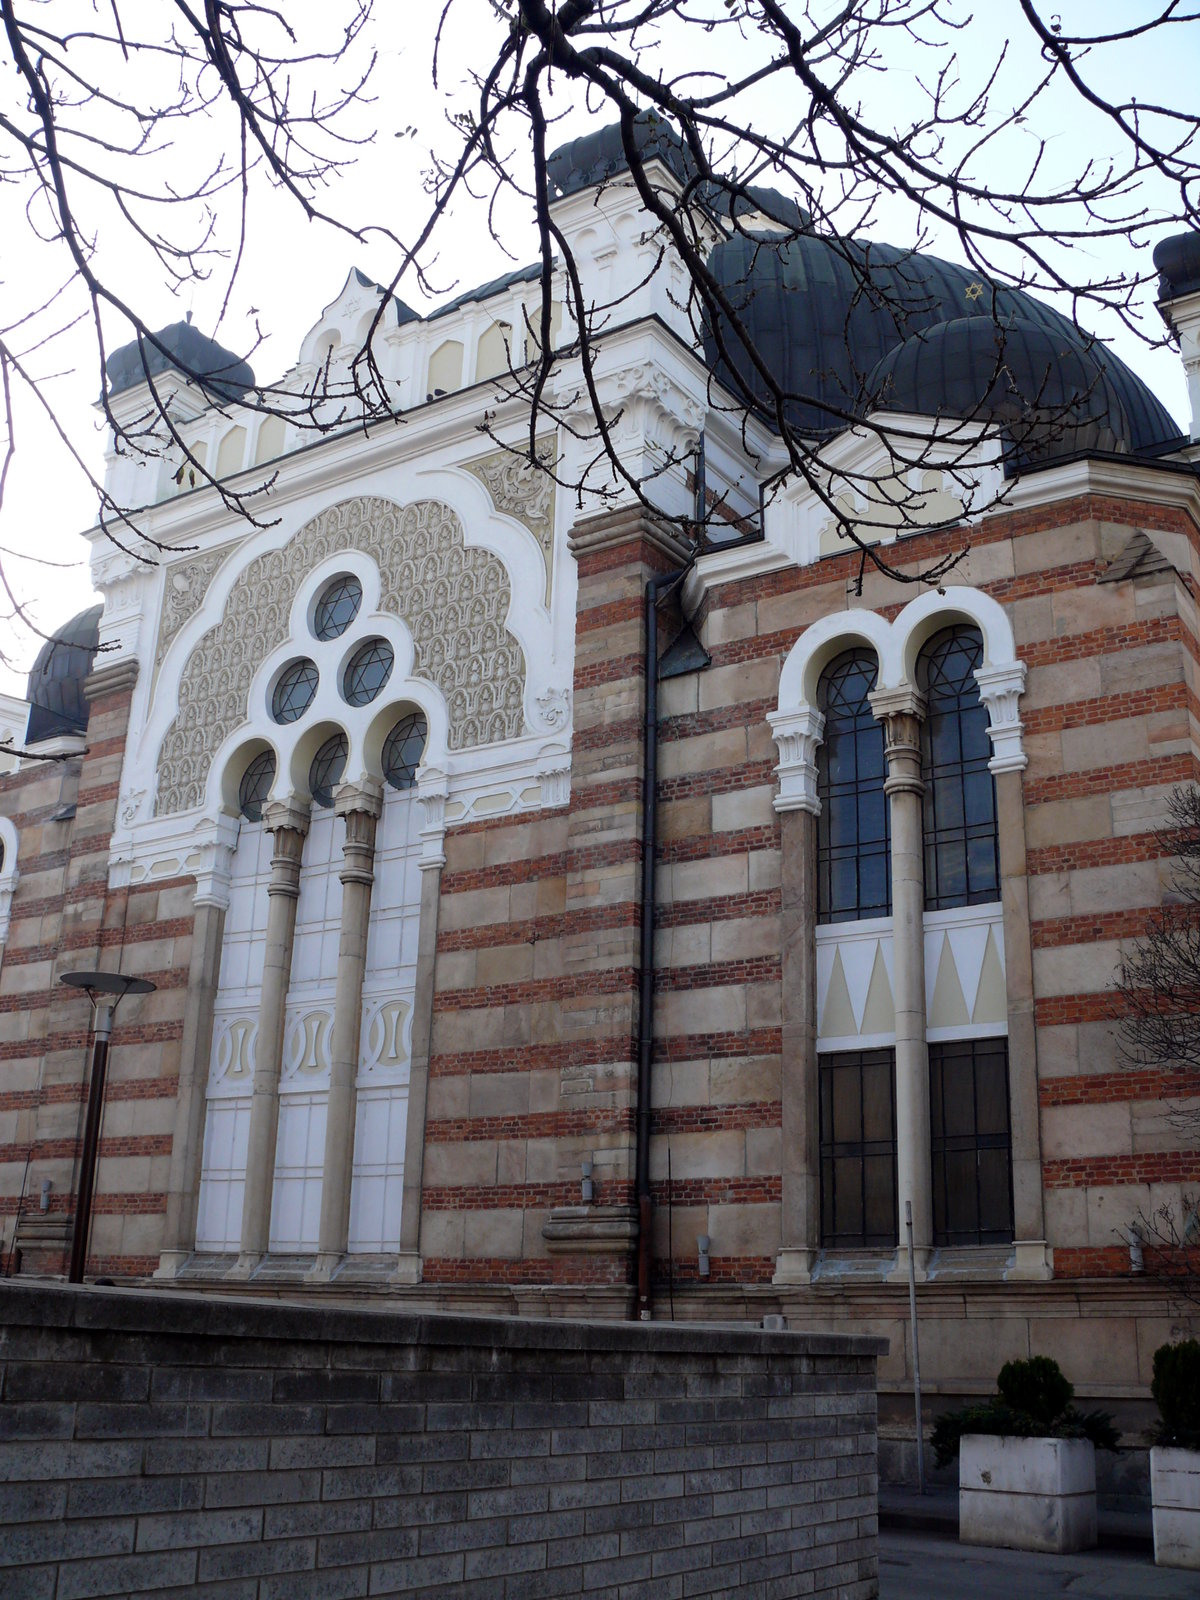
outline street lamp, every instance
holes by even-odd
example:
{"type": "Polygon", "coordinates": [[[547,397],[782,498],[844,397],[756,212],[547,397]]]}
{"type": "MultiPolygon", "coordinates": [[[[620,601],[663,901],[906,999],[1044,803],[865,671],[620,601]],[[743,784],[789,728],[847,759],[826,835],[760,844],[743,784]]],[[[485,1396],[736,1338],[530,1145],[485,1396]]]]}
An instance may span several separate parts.
{"type": "Polygon", "coordinates": [[[88,1242],[107,1064],[113,1016],[121,1000],[128,994],[145,994],[157,987],[149,980],[114,972],[76,971],[62,974],[59,981],[86,992],[93,1008],[93,1042],[91,1074],[68,1278],[71,1283],[82,1283],[88,1242]]]}

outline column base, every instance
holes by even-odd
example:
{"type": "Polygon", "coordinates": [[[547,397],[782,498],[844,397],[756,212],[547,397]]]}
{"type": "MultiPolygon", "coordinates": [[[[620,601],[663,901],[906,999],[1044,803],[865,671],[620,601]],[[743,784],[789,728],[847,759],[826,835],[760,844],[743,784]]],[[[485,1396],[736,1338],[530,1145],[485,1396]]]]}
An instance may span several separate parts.
{"type": "Polygon", "coordinates": [[[325,1284],[331,1282],[345,1265],[346,1257],[340,1252],[319,1253],[314,1264],[304,1275],[304,1284],[325,1284]]]}
{"type": "MultiPolygon", "coordinates": [[[[890,1283],[907,1283],[909,1279],[909,1253],[907,1245],[902,1245],[897,1248],[895,1263],[885,1276],[884,1281],[890,1283]]],[[[915,1246],[913,1252],[914,1274],[916,1282],[921,1283],[927,1282],[929,1265],[933,1252],[931,1248],[926,1246],[915,1246]]]]}
{"type": "Polygon", "coordinates": [[[236,1262],[224,1275],[227,1281],[236,1282],[242,1282],[249,1281],[261,1265],[265,1258],[265,1254],[258,1252],[246,1252],[240,1254],[236,1262]]]}
{"type": "Polygon", "coordinates": [[[1005,1281],[1048,1281],[1053,1278],[1052,1251],[1045,1240],[1014,1240],[1013,1253],[1013,1264],[1005,1271],[1005,1281]]]}
{"type": "Polygon", "coordinates": [[[173,1280],[180,1276],[181,1272],[194,1253],[189,1250],[169,1250],[161,1252],[159,1265],[152,1276],[155,1281],[173,1280]]]}
{"type": "Polygon", "coordinates": [[[783,1247],[778,1253],[775,1273],[772,1282],[776,1286],[810,1285],[818,1251],[805,1247],[783,1247]]]}
{"type": "Polygon", "coordinates": [[[414,1285],[422,1283],[422,1259],[418,1251],[400,1251],[389,1275],[390,1282],[400,1285],[414,1285]]]}

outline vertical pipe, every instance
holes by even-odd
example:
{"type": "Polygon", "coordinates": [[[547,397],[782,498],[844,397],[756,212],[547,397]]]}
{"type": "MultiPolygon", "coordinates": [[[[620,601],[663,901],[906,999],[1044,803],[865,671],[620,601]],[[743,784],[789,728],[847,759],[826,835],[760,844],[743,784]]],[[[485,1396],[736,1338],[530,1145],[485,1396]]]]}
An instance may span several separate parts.
{"type": "Polygon", "coordinates": [[[68,1279],[69,1283],[82,1283],[87,1252],[105,1082],[113,1008],[109,1005],[98,1005],[94,1014],[92,1066],[80,1168],[79,1185],[75,1211],[68,1279]]]}

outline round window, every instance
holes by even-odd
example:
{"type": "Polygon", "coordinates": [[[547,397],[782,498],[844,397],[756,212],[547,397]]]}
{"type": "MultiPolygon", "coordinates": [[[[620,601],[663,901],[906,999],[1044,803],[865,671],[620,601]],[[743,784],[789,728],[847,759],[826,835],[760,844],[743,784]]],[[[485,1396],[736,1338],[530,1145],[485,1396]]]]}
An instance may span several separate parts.
{"type": "Polygon", "coordinates": [[[345,770],[348,748],[346,734],[338,733],[325,741],[317,751],[310,766],[309,779],[309,789],[314,805],[327,808],[333,805],[333,790],[340,781],[345,770]]]}
{"type": "Polygon", "coordinates": [[[366,705],[375,699],[390,677],[394,660],[392,648],[385,640],[377,638],[366,642],[353,655],[346,669],[343,682],[344,697],[351,706],[366,705]]]}
{"type": "Polygon", "coordinates": [[[314,631],[317,638],[323,641],[337,638],[343,634],[357,615],[362,602],[362,588],[357,578],[345,573],[331,581],[320,594],[314,613],[314,631]]]}
{"type": "Polygon", "coordinates": [[[413,786],[427,736],[427,725],[423,714],[416,712],[402,717],[391,730],[384,744],[382,757],[383,775],[389,785],[398,790],[406,790],[413,786]]]}
{"type": "Polygon", "coordinates": [[[268,750],[254,757],[246,767],[239,789],[239,809],[246,819],[253,822],[261,821],[263,804],[269,794],[276,773],[276,763],[274,753],[268,750]]]}
{"type": "Polygon", "coordinates": [[[283,724],[291,723],[303,715],[314,698],[319,680],[318,670],[314,662],[307,658],[292,663],[283,671],[276,685],[272,699],[272,715],[277,722],[283,724]]]}

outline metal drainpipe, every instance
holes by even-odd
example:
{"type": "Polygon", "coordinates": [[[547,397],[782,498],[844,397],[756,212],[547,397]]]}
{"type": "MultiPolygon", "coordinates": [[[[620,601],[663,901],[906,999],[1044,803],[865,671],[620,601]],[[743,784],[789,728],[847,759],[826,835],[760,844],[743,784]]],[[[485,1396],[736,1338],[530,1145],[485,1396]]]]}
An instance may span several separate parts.
{"type": "Polygon", "coordinates": [[[651,1114],[651,1069],[653,1048],[655,876],[657,814],[656,795],[657,774],[658,694],[657,607],[660,594],[682,579],[691,566],[691,560],[683,567],[647,580],[646,588],[644,761],[642,797],[642,858],[636,1136],[635,1189],[637,1208],[637,1316],[639,1321],[651,1321],[652,1205],[649,1170],[651,1114]]]}

